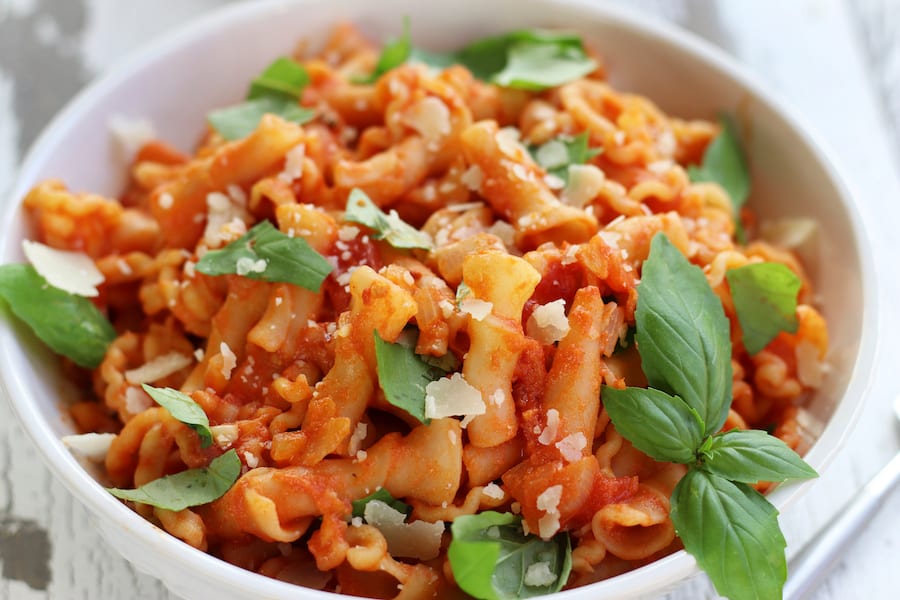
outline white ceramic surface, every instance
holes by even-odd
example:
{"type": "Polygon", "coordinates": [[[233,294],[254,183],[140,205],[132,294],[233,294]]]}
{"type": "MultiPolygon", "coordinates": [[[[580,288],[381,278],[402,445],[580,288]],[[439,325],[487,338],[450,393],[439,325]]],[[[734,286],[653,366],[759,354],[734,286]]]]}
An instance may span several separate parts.
{"type": "MultiPolygon", "coordinates": [[[[753,189],[751,204],[762,217],[807,215],[820,222],[820,258],[812,270],[824,302],[832,339],[831,370],[823,390],[809,407],[822,434],[805,458],[818,470],[824,468],[843,441],[864,398],[874,351],[875,286],[870,260],[856,212],[832,165],[813,142],[758,84],[712,47],[680,32],[602,4],[575,1],[501,0],[490,3],[468,0],[434,4],[404,0],[386,0],[376,4],[358,0],[276,1],[247,3],[221,11],[164,38],[79,95],[48,127],[24,162],[11,197],[20,199],[35,182],[48,177],[60,178],[72,188],[116,195],[123,176],[107,126],[110,115],[149,117],[162,137],[187,150],[198,136],[206,111],[239,98],[249,79],[274,57],[288,52],[300,37],[319,43],[337,20],[354,20],[376,39],[397,33],[402,15],[411,15],[414,41],[432,49],[448,49],[484,34],[535,25],[578,29],[603,54],[616,87],[648,95],[666,111],[686,117],[711,117],[720,111],[737,114],[752,165],[753,189]]],[[[6,391],[25,428],[59,478],[95,515],[105,538],[139,568],[161,578],[176,593],[188,598],[335,598],[330,594],[302,589],[249,573],[193,549],[149,524],[105,492],[57,440],[72,429],[59,407],[66,388],[57,375],[54,359],[18,325],[0,324],[0,366],[6,391]]],[[[592,586],[561,593],[558,598],[636,597],[655,594],[695,572],[694,560],[681,551],[644,568],[592,586]]],[[[28,232],[21,212],[10,203],[3,218],[2,262],[22,261],[18,243],[28,232]]],[[[790,485],[776,490],[769,498],[782,509],[804,485],[790,485]]]]}

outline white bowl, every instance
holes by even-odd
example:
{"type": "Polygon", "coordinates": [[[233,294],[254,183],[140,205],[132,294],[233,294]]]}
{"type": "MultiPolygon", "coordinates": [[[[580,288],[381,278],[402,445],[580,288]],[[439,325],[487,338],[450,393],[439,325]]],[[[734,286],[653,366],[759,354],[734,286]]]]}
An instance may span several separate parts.
{"type": "MultiPolygon", "coordinates": [[[[853,201],[823,151],[751,76],[713,47],[675,29],[608,5],[570,0],[459,0],[437,3],[414,0],[263,0],[222,9],[158,41],[86,89],[50,124],[26,158],[3,216],[0,262],[23,262],[19,243],[29,230],[18,204],[32,185],[45,178],[61,178],[70,188],[117,195],[125,173],[107,130],[111,114],[150,118],[161,137],[188,151],[196,140],[207,111],[239,99],[251,77],[275,57],[287,53],[301,37],[319,43],[338,20],[352,20],[376,40],[397,33],[403,15],[410,15],[416,42],[433,50],[448,49],[480,36],[528,26],[560,27],[578,30],[604,55],[615,87],[647,95],[671,115],[710,118],[723,111],[737,116],[744,132],[752,170],[752,206],[761,218],[803,216],[819,221],[821,245],[817,263],[810,266],[831,332],[830,370],[824,387],[807,408],[821,433],[805,458],[820,473],[841,445],[861,408],[873,362],[876,292],[870,256],[853,201]]],[[[6,393],[22,424],[57,477],[93,513],[103,537],[138,568],[160,578],[174,593],[189,598],[338,598],[333,594],[305,589],[248,572],[192,548],[153,526],[103,490],[90,470],[74,459],[58,438],[73,431],[59,397],[64,386],[54,359],[20,324],[0,321],[0,370],[6,393]]],[[[698,571],[693,558],[681,551],[619,577],[552,596],[559,599],[626,598],[657,595],[698,571]]],[[[781,510],[807,485],[784,485],[768,497],[781,510]]]]}

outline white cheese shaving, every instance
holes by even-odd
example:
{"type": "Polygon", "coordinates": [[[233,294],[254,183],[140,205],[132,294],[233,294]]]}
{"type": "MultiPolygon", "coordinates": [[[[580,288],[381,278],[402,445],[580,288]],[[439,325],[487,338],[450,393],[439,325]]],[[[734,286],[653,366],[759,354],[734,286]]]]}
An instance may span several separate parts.
{"type": "Polygon", "coordinates": [[[355,455],[360,450],[360,446],[367,434],[367,423],[359,422],[349,440],[348,445],[348,453],[355,455]]]}
{"type": "Polygon", "coordinates": [[[344,242],[348,242],[353,240],[359,235],[360,231],[358,227],[351,225],[343,225],[338,231],[338,237],[340,241],[344,242]]]}
{"type": "Polygon", "coordinates": [[[420,560],[430,560],[439,556],[444,526],[443,520],[432,523],[420,520],[405,523],[405,514],[395,510],[385,503],[377,500],[367,502],[364,513],[364,517],[367,523],[377,528],[386,539],[389,552],[395,557],[414,558],[420,560]]]}
{"type": "Polygon", "coordinates": [[[157,357],[136,368],[125,371],[125,378],[129,383],[134,384],[150,383],[159,380],[180,370],[192,363],[192,357],[176,352],[171,352],[157,357]]]}
{"type": "Polygon", "coordinates": [[[110,433],[86,433],[84,434],[62,436],[61,440],[66,447],[75,454],[94,462],[104,462],[112,441],[116,438],[116,434],[110,433]]]}
{"type": "Polygon", "coordinates": [[[479,165],[476,164],[469,167],[463,174],[459,180],[471,191],[475,191],[476,192],[480,190],[483,180],[483,172],[479,165]]]}
{"type": "Polygon", "coordinates": [[[503,490],[500,486],[495,483],[491,483],[483,488],[482,493],[483,495],[495,500],[501,500],[504,498],[505,494],[503,490]]]}
{"type": "Polygon", "coordinates": [[[58,250],[37,242],[23,240],[22,247],[25,255],[39,274],[45,278],[50,285],[71,294],[88,297],[98,296],[99,292],[96,286],[104,282],[104,277],[91,258],[84,253],[58,250]]]}
{"type": "Polygon", "coordinates": [[[485,413],[486,407],[479,390],[470,385],[465,379],[461,373],[454,373],[451,377],[439,379],[430,383],[426,386],[425,409],[425,417],[430,418],[441,418],[453,416],[473,417],[485,413]]]}
{"type": "Polygon", "coordinates": [[[244,276],[253,273],[263,273],[266,269],[268,264],[266,260],[261,258],[255,261],[249,257],[239,257],[235,264],[235,272],[237,275],[244,276]]]}
{"type": "Polygon", "coordinates": [[[153,140],[157,137],[153,123],[145,118],[131,118],[120,115],[115,115],[109,118],[108,127],[124,163],[131,163],[140,149],[147,143],[153,140]]]}
{"type": "Polygon", "coordinates": [[[450,112],[446,105],[437,97],[429,96],[411,106],[406,113],[406,123],[422,135],[425,140],[435,142],[451,132],[450,112]]]}
{"type": "Polygon", "coordinates": [[[246,232],[246,224],[251,218],[244,207],[229,196],[220,192],[211,192],[206,196],[207,209],[206,226],[204,230],[204,242],[208,248],[212,249],[220,246],[231,235],[237,234],[238,237],[246,232]]]}
{"type": "Polygon", "coordinates": [[[303,172],[303,163],[305,156],[305,143],[300,143],[285,154],[285,164],[283,170],[278,174],[278,178],[284,182],[289,183],[302,178],[303,172]]]}
{"type": "Polygon", "coordinates": [[[547,411],[546,420],[547,424],[541,433],[538,439],[539,443],[546,445],[553,443],[557,436],[560,421],[559,417],[559,413],[557,409],[550,409],[547,411]]]}
{"type": "Polygon", "coordinates": [[[566,165],[569,161],[568,151],[564,143],[558,140],[552,140],[539,147],[535,154],[536,161],[546,170],[551,170],[566,165]]]}
{"type": "Polygon", "coordinates": [[[461,312],[469,314],[477,321],[481,321],[491,314],[493,307],[492,303],[478,299],[467,299],[462,300],[459,304],[459,307],[461,312]]]}
{"type": "Polygon", "coordinates": [[[237,357],[229,346],[224,340],[220,344],[220,353],[223,359],[222,363],[221,372],[225,379],[230,379],[232,371],[236,366],[237,357]]]}
{"type": "Polygon", "coordinates": [[[172,195],[168,192],[164,192],[159,195],[158,200],[158,206],[164,210],[170,210],[174,204],[174,199],[172,195]]]}
{"type": "Polygon", "coordinates": [[[587,204],[601,192],[605,181],[605,175],[597,166],[589,165],[570,165],[568,170],[569,176],[569,182],[561,196],[561,201],[569,205],[581,208],[587,204]]]}
{"type": "Polygon", "coordinates": [[[560,526],[558,506],[562,496],[563,489],[561,483],[548,488],[537,497],[536,502],[537,509],[544,511],[545,515],[538,520],[540,538],[549,539],[558,531],[560,526]]]}
{"type": "Polygon", "coordinates": [[[509,223],[503,220],[499,220],[494,222],[488,230],[489,233],[499,238],[507,248],[512,248],[515,244],[515,239],[516,229],[509,223]]]}
{"type": "Polygon", "coordinates": [[[529,565],[524,576],[523,581],[526,586],[533,587],[545,587],[551,585],[557,580],[557,576],[550,570],[548,562],[541,561],[529,565]]]}
{"type": "Polygon", "coordinates": [[[213,439],[218,446],[223,449],[229,448],[239,437],[239,430],[237,424],[232,423],[213,426],[210,427],[210,431],[213,439]]]}
{"type": "Polygon", "coordinates": [[[547,304],[537,306],[532,313],[526,324],[527,335],[544,345],[552,344],[564,338],[569,331],[570,326],[565,313],[565,299],[558,299],[547,304]]]}
{"type": "Polygon", "coordinates": [[[497,132],[495,139],[501,152],[510,158],[517,159],[524,153],[524,150],[519,142],[521,135],[518,129],[511,127],[504,127],[497,132]]]}
{"type": "Polygon", "coordinates": [[[247,466],[252,469],[257,467],[259,463],[258,457],[250,452],[248,451],[244,451],[243,454],[244,459],[247,466]]]}
{"type": "Polygon", "coordinates": [[[587,441],[583,432],[577,432],[567,436],[555,444],[565,460],[571,463],[580,460],[583,455],[583,451],[587,445],[587,441]]]}

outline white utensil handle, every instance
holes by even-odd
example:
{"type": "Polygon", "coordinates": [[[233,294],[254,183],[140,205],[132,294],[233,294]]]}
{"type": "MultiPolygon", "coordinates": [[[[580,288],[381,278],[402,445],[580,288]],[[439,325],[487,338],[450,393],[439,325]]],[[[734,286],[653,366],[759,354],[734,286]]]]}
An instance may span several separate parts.
{"type": "Polygon", "coordinates": [[[788,569],[789,576],[784,588],[784,599],[789,600],[801,600],[808,597],[829,574],[832,566],[854,542],[859,533],[883,503],[888,494],[900,479],[900,452],[861,490],[857,497],[840,511],[835,518],[818,532],[814,537],[789,564],[788,569]]]}

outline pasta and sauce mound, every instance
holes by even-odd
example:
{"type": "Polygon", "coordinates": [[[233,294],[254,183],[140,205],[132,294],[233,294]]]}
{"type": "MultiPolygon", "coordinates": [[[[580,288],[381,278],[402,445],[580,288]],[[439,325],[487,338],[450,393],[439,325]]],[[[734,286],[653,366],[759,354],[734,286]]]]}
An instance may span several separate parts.
{"type": "MultiPolygon", "coordinates": [[[[155,139],[141,145],[131,166],[129,184],[119,199],[69,191],[60,181],[41,182],[24,200],[41,242],[53,248],[87,254],[102,276],[93,303],[115,328],[94,369],[69,369],[87,392],[70,411],[80,431],[100,435],[107,483],[140,514],[186,543],[247,569],[302,586],[378,598],[491,597],[482,585],[504,588],[503,578],[517,578],[517,598],[579,586],[627,572],[682,548],[671,514],[673,491],[695,461],[700,441],[726,430],[765,429],[794,449],[805,449],[801,403],[821,382],[828,341],[824,319],[812,304],[814,290],[795,253],[757,238],[753,214],[708,176],[711,148],[728,124],[668,117],[648,99],[611,88],[599,58],[566,46],[550,62],[575,57],[583,69],[561,82],[529,81],[521,67],[549,35],[506,44],[510,63],[492,80],[464,60],[438,66],[412,56],[393,65],[351,25],[341,25],[314,56],[300,50],[255,81],[239,116],[260,112],[249,128],[236,132],[221,110],[191,156],[155,139]],[[728,321],[722,333],[731,355],[712,356],[726,397],[720,423],[702,428],[685,461],[654,460],[611,419],[614,389],[667,387],[645,353],[652,339],[641,328],[642,285],[655,285],[645,267],[667,248],[704,279],[728,321]],[[779,266],[794,283],[789,325],[752,344],[731,272],[752,265],[779,266]],[[468,570],[510,550],[525,556],[521,572],[472,584],[468,570]],[[173,499],[151,485],[161,480],[191,488],[173,499]]],[[[707,420],[685,394],[673,383],[665,392],[707,420]]]]}

